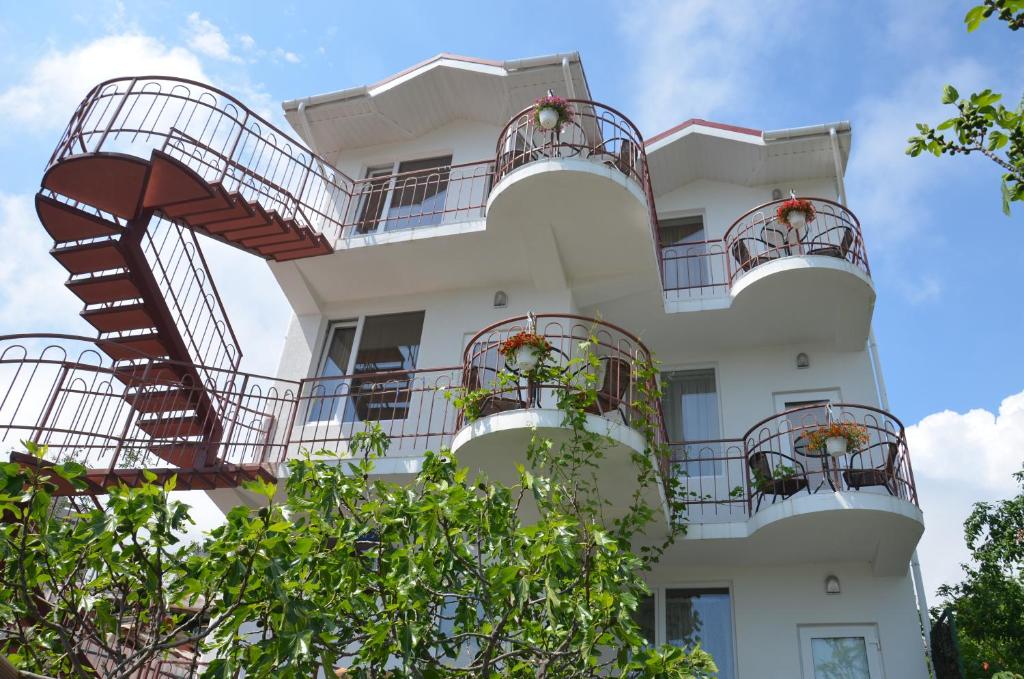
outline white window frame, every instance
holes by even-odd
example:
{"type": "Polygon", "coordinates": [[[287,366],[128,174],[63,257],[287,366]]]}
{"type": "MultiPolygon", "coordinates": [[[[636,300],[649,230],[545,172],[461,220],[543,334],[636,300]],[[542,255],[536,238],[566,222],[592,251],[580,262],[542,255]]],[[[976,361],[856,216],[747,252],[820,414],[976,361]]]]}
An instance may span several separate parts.
{"type": "MultiPolygon", "coordinates": [[[[402,163],[426,160],[448,156],[452,158],[448,167],[454,166],[455,162],[454,151],[448,150],[419,154],[392,161],[367,164],[362,171],[363,181],[369,181],[373,179],[372,174],[386,171],[390,173],[381,213],[377,219],[374,229],[361,234],[353,234],[362,236],[381,233],[381,226],[387,223],[389,212],[393,198],[400,166],[402,163]]],[[[359,219],[370,196],[365,194],[358,202],[354,219],[359,219]]],[[[449,185],[452,180],[449,172],[449,185]]]]}
{"type": "MultiPolygon", "coordinates": [[[[315,368],[310,377],[314,380],[319,380],[328,359],[328,352],[332,344],[335,332],[340,328],[355,328],[352,347],[348,362],[343,371],[342,375],[351,375],[353,371],[357,353],[361,341],[364,324],[367,314],[353,318],[330,321],[324,334],[324,341],[319,350],[321,359],[315,364],[315,368]]],[[[320,426],[333,424],[340,425],[343,419],[345,406],[343,398],[340,407],[336,409],[337,413],[329,419],[318,420],[304,419],[304,426],[320,426]]],[[[309,402],[311,404],[314,399],[311,395],[309,402]]]]}
{"type": "MultiPolygon", "coordinates": [[[[725,435],[722,396],[722,391],[720,387],[720,370],[717,362],[702,363],[688,364],[670,368],[664,367],[659,372],[657,377],[660,389],[664,392],[667,381],[663,378],[674,373],[707,370],[713,371],[715,383],[715,393],[717,401],[719,439],[729,438],[725,435]]],[[[721,459],[720,464],[713,466],[719,470],[714,474],[704,474],[694,475],[689,478],[716,479],[726,476],[726,461],[721,459]]]]}
{"type": "Polygon", "coordinates": [[[732,581],[711,581],[709,582],[696,582],[674,583],[649,587],[654,596],[655,632],[656,639],[652,640],[655,646],[661,646],[667,643],[667,631],[666,614],[667,610],[666,593],[668,589],[726,589],[729,594],[732,642],[733,666],[736,670],[736,677],[742,676],[738,661],[737,625],[735,593],[732,581]]]}
{"type": "Polygon", "coordinates": [[[815,679],[811,644],[811,640],[815,638],[834,638],[847,637],[864,639],[867,656],[870,679],[885,679],[882,650],[877,625],[872,623],[864,624],[823,625],[814,624],[798,625],[798,633],[802,675],[803,679],[815,679]]]}

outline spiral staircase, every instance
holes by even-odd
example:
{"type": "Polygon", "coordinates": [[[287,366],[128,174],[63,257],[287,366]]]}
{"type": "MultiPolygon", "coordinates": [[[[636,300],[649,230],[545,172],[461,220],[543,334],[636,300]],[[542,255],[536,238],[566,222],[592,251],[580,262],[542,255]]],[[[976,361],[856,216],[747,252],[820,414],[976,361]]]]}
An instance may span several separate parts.
{"type": "MultiPolygon", "coordinates": [[[[331,253],[333,248],[309,218],[329,220],[329,210],[319,211],[339,188],[326,163],[226,94],[196,82],[158,78],[135,78],[110,81],[94,87],[76,111],[43,177],[35,205],[40,221],[55,243],[50,253],[69,273],[66,287],[84,303],[81,317],[97,331],[96,347],[109,358],[113,377],[124,386],[118,393],[133,411],[132,429],[144,438],[145,459],[161,461],[152,471],[159,478],[177,475],[179,488],[231,488],[250,478],[275,479],[275,465],[262,460],[240,465],[230,460],[223,445],[230,421],[241,409],[236,390],[224,386],[236,379],[241,354],[195,234],[205,235],[270,261],[285,261],[331,253]],[[310,203],[310,196],[320,196],[321,206],[310,203]]],[[[120,444],[108,465],[87,472],[88,494],[101,494],[112,484],[142,482],[143,472],[120,460],[120,444]]],[[[25,464],[49,465],[21,452],[11,452],[11,460],[25,464]]],[[[58,403],[72,387],[58,383],[48,401],[58,403]]],[[[38,431],[48,431],[48,410],[41,416],[38,431]]],[[[58,494],[83,493],[63,483],[58,494]]]]}

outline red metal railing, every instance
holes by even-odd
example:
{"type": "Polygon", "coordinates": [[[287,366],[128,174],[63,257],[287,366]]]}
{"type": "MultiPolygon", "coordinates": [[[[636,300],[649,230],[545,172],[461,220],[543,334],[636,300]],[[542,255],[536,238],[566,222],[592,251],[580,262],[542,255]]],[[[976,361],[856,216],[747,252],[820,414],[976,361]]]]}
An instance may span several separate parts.
{"type": "Polygon", "coordinates": [[[751,515],[760,508],[782,499],[791,492],[797,494],[840,491],[860,491],[887,494],[918,505],[918,500],[904,427],[897,418],[877,408],[863,405],[837,403],[829,405],[809,405],[791,409],[764,419],[750,428],[743,438],[669,444],[673,454],[673,468],[679,476],[685,493],[688,520],[699,522],[729,521],[751,515]],[[860,425],[867,433],[867,443],[836,458],[807,448],[806,437],[809,432],[830,422],[842,422],[860,425]],[[758,476],[768,483],[758,484],[758,476]]]}
{"type": "MultiPolygon", "coordinates": [[[[575,315],[539,314],[532,317],[522,316],[505,320],[483,329],[472,338],[464,352],[463,368],[466,388],[470,390],[485,390],[490,393],[481,401],[481,413],[485,415],[525,407],[556,408],[563,391],[574,384],[585,385],[589,377],[598,389],[597,402],[588,408],[594,413],[630,425],[638,415],[635,403],[644,397],[641,364],[652,365],[650,353],[640,340],[621,328],[606,322],[575,315]],[[520,375],[500,352],[501,344],[510,337],[529,328],[544,336],[552,348],[546,359],[546,366],[560,368],[568,381],[550,382],[537,381],[526,375],[520,375]],[[599,362],[596,370],[584,360],[591,351],[599,362]],[[501,372],[517,377],[507,384],[498,379],[501,372]]],[[[654,412],[658,409],[657,401],[647,404],[654,412]]]]}
{"type": "Polygon", "coordinates": [[[821,198],[806,198],[816,207],[816,219],[800,229],[792,229],[777,220],[776,210],[781,201],[773,201],[750,210],[732,224],[722,239],[661,247],[663,286],[666,291],[689,297],[725,293],[742,274],[766,263],[790,256],[803,255],[828,256],[846,261],[870,276],[870,271],[859,222],[853,213],[836,202],[821,198]]]}
{"type": "Polygon", "coordinates": [[[231,96],[215,88],[187,79],[150,76],[109,80],[93,88],[78,107],[51,158],[50,165],[73,155],[98,152],[119,152],[146,158],[156,148],[178,159],[209,182],[219,184],[285,219],[327,235],[332,240],[369,231],[407,229],[482,216],[492,181],[491,160],[446,166],[434,169],[353,180],[231,96]]]}
{"type": "MultiPolygon", "coordinates": [[[[355,434],[379,424],[391,441],[390,456],[411,456],[449,446],[462,420],[445,392],[460,387],[485,390],[480,412],[485,415],[526,407],[555,407],[557,399],[592,367],[572,360],[585,354],[579,343],[590,342],[600,364],[592,378],[600,392],[593,413],[629,425],[636,422],[636,405],[644,393],[636,366],[650,358],[646,348],[631,334],[610,324],[570,315],[540,315],[534,328],[553,345],[548,361],[574,370],[567,384],[533,383],[526,378],[498,384],[497,373],[510,370],[497,350],[502,340],[529,326],[527,318],[511,319],[484,329],[467,345],[463,366],[368,373],[291,381],[238,372],[206,370],[214,379],[201,386],[175,373],[173,362],[146,360],[112,362],[93,346],[96,340],[63,335],[19,335],[0,337],[0,447],[19,451],[21,439],[49,445],[49,462],[76,460],[90,468],[131,469],[172,467],[191,453],[209,453],[230,464],[277,463],[303,449],[346,453],[355,434]],[[210,394],[224,431],[213,440],[207,437],[204,419],[215,415],[192,412],[190,395],[210,394]],[[156,421],[146,413],[160,413],[156,421]]],[[[687,521],[701,523],[738,520],[781,498],[757,486],[754,472],[766,470],[751,461],[762,458],[770,475],[803,480],[798,492],[859,491],[885,493],[916,504],[917,496],[903,425],[892,415],[865,405],[834,404],[798,407],[757,422],[741,439],[669,442],[671,469],[682,481],[687,521]],[[853,422],[866,428],[868,442],[844,456],[829,458],[806,448],[806,432],[830,422],[853,422]]],[[[656,417],[655,428],[664,431],[659,402],[647,404],[656,417]]]]}
{"type": "MultiPolygon", "coordinates": [[[[495,184],[513,171],[533,161],[549,159],[574,159],[590,161],[619,171],[638,185],[646,198],[654,245],[658,243],[656,210],[643,138],[638,129],[625,115],[606,105],[587,100],[570,99],[568,102],[573,111],[573,119],[556,130],[545,130],[536,123],[533,106],[519,112],[508,122],[499,135],[496,151],[495,172],[495,184]]],[[[662,259],[655,253],[660,268],[662,259]]]]}

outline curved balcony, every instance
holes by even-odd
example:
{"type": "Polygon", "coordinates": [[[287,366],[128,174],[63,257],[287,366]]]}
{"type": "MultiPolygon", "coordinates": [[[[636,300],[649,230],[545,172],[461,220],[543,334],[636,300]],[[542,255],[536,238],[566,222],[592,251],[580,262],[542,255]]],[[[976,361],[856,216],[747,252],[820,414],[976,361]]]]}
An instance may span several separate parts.
{"type": "Polygon", "coordinates": [[[837,403],[830,406],[812,405],[791,409],[757,422],[741,439],[672,443],[673,466],[689,494],[685,519],[694,525],[689,538],[719,539],[713,547],[695,547],[694,559],[721,557],[735,548],[765,561],[798,560],[869,560],[877,573],[895,574],[903,572],[924,529],[903,425],[895,416],[870,406],[837,403]],[[808,433],[835,421],[861,426],[868,437],[864,445],[835,456],[807,448],[808,433]],[[733,544],[721,538],[743,538],[744,546],[733,544]]]}
{"type": "MultiPolygon", "coordinates": [[[[554,245],[566,278],[575,283],[595,276],[657,270],[650,239],[654,232],[653,200],[643,139],[635,125],[615,109],[587,100],[568,100],[575,115],[558,130],[545,130],[535,122],[532,107],[523,110],[511,119],[499,135],[496,150],[494,185],[487,202],[487,228],[507,232],[511,229],[550,231],[546,239],[554,245]]],[[[543,243],[544,234],[533,238],[543,243]]]]}
{"type": "MultiPolygon", "coordinates": [[[[555,446],[567,441],[572,431],[564,425],[564,413],[557,407],[560,400],[587,384],[596,385],[597,400],[586,408],[586,430],[605,435],[608,446],[600,463],[595,465],[599,492],[616,508],[626,506],[637,486],[634,456],[649,448],[638,428],[645,412],[658,412],[658,404],[641,380],[646,379],[640,367],[651,364],[650,352],[634,335],[610,323],[574,315],[539,314],[534,317],[517,317],[491,325],[473,336],[463,355],[463,387],[478,394],[478,418],[470,422],[463,421],[451,444],[461,461],[486,471],[490,477],[503,482],[517,481],[516,463],[526,463],[525,452],[535,432],[554,441],[555,446]],[[511,336],[531,329],[546,338],[551,346],[544,366],[557,369],[561,376],[555,381],[540,381],[507,362],[498,349],[511,336]]],[[[650,506],[661,506],[664,500],[660,486],[647,489],[650,506]]]]}
{"type": "Polygon", "coordinates": [[[868,334],[875,296],[859,221],[851,211],[833,201],[820,198],[804,198],[815,206],[816,218],[805,226],[792,229],[777,220],[776,211],[781,201],[773,201],[750,210],[732,224],[722,239],[662,246],[660,250],[665,307],[668,312],[712,310],[731,310],[706,320],[706,337],[746,338],[751,344],[776,344],[794,342],[833,342],[848,348],[863,346],[868,334]]]}

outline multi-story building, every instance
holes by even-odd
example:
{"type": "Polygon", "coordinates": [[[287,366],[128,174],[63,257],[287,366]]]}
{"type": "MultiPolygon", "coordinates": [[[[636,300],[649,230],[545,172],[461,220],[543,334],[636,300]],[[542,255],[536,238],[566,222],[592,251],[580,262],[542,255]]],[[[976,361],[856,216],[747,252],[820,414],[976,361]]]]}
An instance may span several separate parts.
{"type": "Polygon", "coordinates": [[[643,605],[642,620],[654,642],[700,643],[715,656],[723,677],[927,677],[912,558],[923,529],[903,426],[889,411],[870,324],[876,294],[859,222],[846,203],[843,178],[852,142],[846,122],[765,132],[694,119],[645,139],[625,115],[594,99],[577,53],[504,62],[440,55],[376,84],[285,102],[284,111],[300,142],[213,87],[168,78],[126,78],[93,89],[74,115],[42,181],[38,214],[99,338],[5,337],[0,423],[10,443],[27,435],[49,443],[52,457],[75,454],[89,463],[96,492],[115,480],[133,481],[143,467],[177,470],[182,487],[206,489],[222,508],[251,500],[237,485],[255,475],[276,480],[276,464],[302,447],[346,453],[352,434],[376,422],[391,436],[391,446],[377,473],[400,480],[412,478],[425,451],[449,446],[467,466],[507,479],[535,427],[557,437],[561,424],[550,385],[496,386],[500,341],[531,324],[555,346],[548,360],[569,363],[578,341],[596,335],[600,394],[588,424],[615,441],[600,471],[609,498],[626,498],[623,472],[643,440],[634,428],[638,360],[654,355],[660,362],[659,430],[673,457],[663,472],[679,475],[687,491],[686,532],[647,578],[655,595],[643,605]],[[198,232],[265,258],[294,311],[277,376],[241,372],[241,352],[201,252],[198,232]],[[859,424],[867,439],[832,454],[808,444],[810,433],[835,422],[859,424]],[[573,121],[547,130],[533,117],[532,101],[550,91],[570,100],[573,121]],[[478,421],[466,423],[442,391],[457,386],[488,390],[478,421]],[[811,202],[814,220],[780,219],[776,209],[793,195],[811,202]]]}

